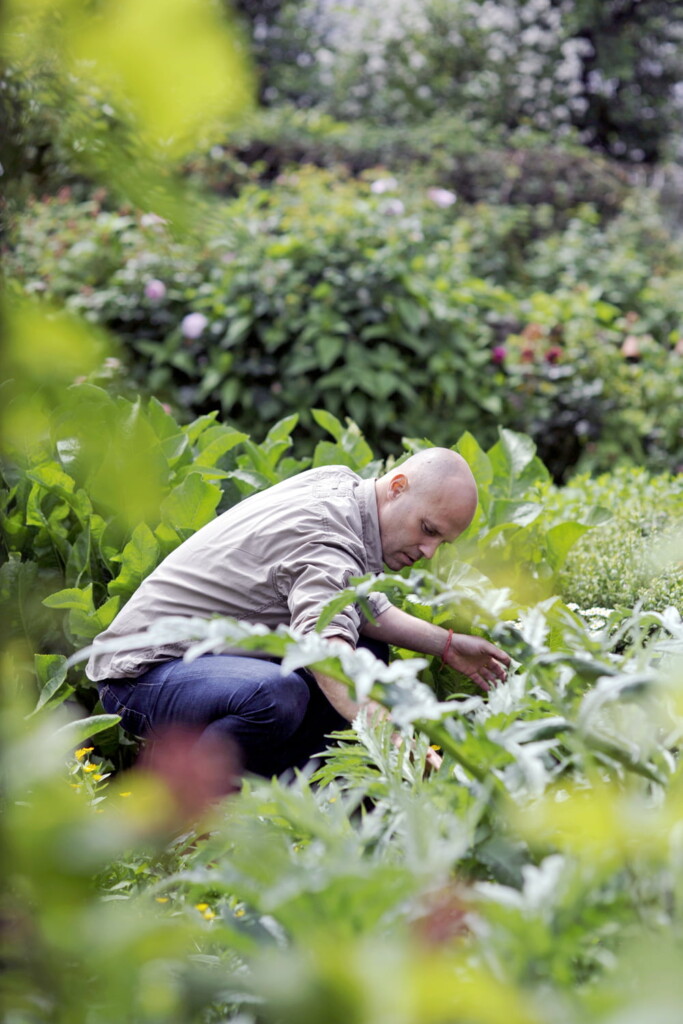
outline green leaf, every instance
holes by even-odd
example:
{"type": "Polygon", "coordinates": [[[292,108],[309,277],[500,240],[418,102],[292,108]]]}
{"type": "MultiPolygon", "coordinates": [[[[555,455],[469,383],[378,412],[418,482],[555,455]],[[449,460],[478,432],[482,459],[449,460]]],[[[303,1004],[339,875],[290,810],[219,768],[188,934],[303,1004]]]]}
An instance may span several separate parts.
{"type": "Polygon", "coordinates": [[[194,461],[193,466],[213,467],[225,454],[241,443],[249,439],[249,435],[230,428],[225,428],[216,426],[202,437],[199,443],[200,452],[194,461]]]}
{"type": "Polygon", "coordinates": [[[117,577],[108,584],[108,594],[127,597],[133,593],[144,579],[157,566],[160,556],[160,547],[156,538],[146,523],[141,523],[135,529],[130,540],[117,558],[121,563],[121,569],[117,577]]]}
{"type": "Polygon", "coordinates": [[[311,412],[316,423],[333,436],[337,442],[341,442],[344,432],[344,428],[341,422],[334,416],[325,410],[319,409],[312,409],[311,412]]]}
{"type": "Polygon", "coordinates": [[[194,420],[190,425],[185,428],[189,440],[191,444],[195,444],[203,432],[210,426],[214,424],[219,412],[215,410],[194,420]]]}
{"type": "Polygon", "coordinates": [[[73,492],[75,484],[73,479],[65,472],[55,462],[51,462],[35,467],[26,474],[28,478],[47,490],[52,490],[63,491],[69,494],[73,492]]]}
{"type": "Polygon", "coordinates": [[[94,612],[93,594],[92,593],[93,587],[92,582],[84,588],[66,588],[46,597],[43,601],[44,605],[50,608],[76,610],[86,613],[94,612]]]}
{"type": "Polygon", "coordinates": [[[245,316],[243,315],[235,318],[231,321],[227,331],[224,336],[222,342],[222,347],[230,347],[235,344],[242,341],[251,328],[253,320],[252,316],[245,316]]]}
{"type": "Polygon", "coordinates": [[[56,730],[55,736],[64,741],[64,750],[78,746],[88,739],[112,727],[120,722],[120,716],[111,714],[101,714],[70,722],[56,730]]]}
{"type": "Polygon", "coordinates": [[[269,431],[264,442],[264,446],[269,445],[274,442],[290,441],[292,432],[299,422],[299,415],[295,413],[278,421],[269,431]]]}
{"type": "Polygon", "coordinates": [[[488,453],[494,470],[501,473],[505,477],[518,478],[533,459],[536,452],[536,446],[534,442],[529,436],[504,428],[499,428],[499,440],[488,453]]]}
{"type": "Polygon", "coordinates": [[[221,497],[221,491],[219,487],[206,481],[197,473],[191,473],[182,483],[174,488],[161,504],[161,513],[163,521],[176,530],[184,540],[212,519],[221,497]]]}
{"type": "Polygon", "coordinates": [[[561,568],[570,549],[590,527],[577,522],[572,521],[558,524],[547,531],[545,536],[549,560],[555,570],[561,568]]]}
{"type": "Polygon", "coordinates": [[[326,603],[325,607],[319,616],[315,628],[316,632],[322,632],[335,616],[339,612],[358,600],[358,596],[355,588],[348,588],[340,592],[336,597],[326,603]]]}
{"type": "Polygon", "coordinates": [[[465,432],[457,442],[455,449],[465,460],[471,469],[479,488],[485,490],[492,481],[494,474],[490,459],[470,432],[465,432]]]}
{"type": "Polygon", "coordinates": [[[318,365],[323,371],[327,371],[331,368],[343,351],[346,342],[345,339],[336,335],[326,335],[317,338],[315,342],[315,349],[318,365]]]}
{"type": "Polygon", "coordinates": [[[86,524],[71,547],[66,566],[66,582],[78,586],[85,573],[89,575],[91,548],[91,534],[90,525],[86,524]]]}
{"type": "Polygon", "coordinates": [[[33,713],[39,710],[50,702],[59,703],[72,692],[72,687],[66,688],[59,701],[52,701],[67,680],[66,657],[62,655],[52,654],[35,654],[34,659],[34,667],[41,690],[39,698],[33,713]]]}
{"type": "Polygon", "coordinates": [[[490,522],[492,527],[507,524],[512,524],[523,527],[531,524],[544,512],[543,506],[539,502],[520,501],[507,499],[494,500],[490,513],[490,522]]]}

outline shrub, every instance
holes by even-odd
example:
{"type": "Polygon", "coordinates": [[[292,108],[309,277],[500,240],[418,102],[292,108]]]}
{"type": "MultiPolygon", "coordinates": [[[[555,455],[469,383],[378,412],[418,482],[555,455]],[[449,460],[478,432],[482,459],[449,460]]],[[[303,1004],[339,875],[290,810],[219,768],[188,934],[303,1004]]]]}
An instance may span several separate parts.
{"type": "Polygon", "coordinates": [[[662,610],[672,604],[683,613],[683,572],[681,560],[680,538],[683,525],[683,476],[652,475],[642,468],[622,468],[611,474],[592,479],[586,475],[575,478],[570,485],[556,493],[555,509],[570,518],[588,504],[601,505],[611,510],[612,518],[581,538],[569,553],[560,575],[560,591],[565,600],[575,602],[581,607],[632,607],[639,602],[645,609],[662,610]]]}
{"type": "Polygon", "coordinates": [[[416,124],[444,106],[463,112],[465,121],[497,125],[533,124],[557,135],[575,126],[586,142],[621,159],[656,161],[675,132],[681,107],[675,90],[681,76],[681,15],[664,0],[643,0],[635,5],[613,0],[598,4],[566,0],[498,0],[497,4],[463,0],[402,0],[391,7],[391,15],[365,0],[333,5],[310,1],[273,4],[244,5],[253,21],[253,46],[261,73],[261,96],[266,103],[293,102],[302,107],[321,106],[341,117],[369,117],[380,123],[416,124]]]}
{"type": "Polygon", "coordinates": [[[646,330],[647,313],[642,317],[633,310],[621,317],[618,308],[600,298],[598,290],[583,285],[571,291],[559,290],[552,295],[536,292],[523,304],[528,320],[520,332],[507,337],[501,364],[514,391],[510,398],[510,423],[521,426],[537,441],[541,455],[558,482],[577,470],[604,471],[622,463],[646,464],[654,471],[678,470],[683,436],[683,354],[678,346],[659,342],[646,330]]]}
{"type": "MultiPolygon", "coordinates": [[[[70,308],[111,327],[135,354],[132,378],[181,407],[199,411],[220,404],[224,414],[239,420],[248,429],[297,409],[307,430],[312,427],[307,409],[316,404],[336,415],[352,415],[375,446],[390,452],[403,434],[428,433],[438,443],[471,426],[484,441],[493,439],[501,401],[491,390],[489,355],[494,326],[511,300],[507,292],[481,279],[476,272],[501,262],[484,238],[467,239],[471,229],[423,194],[405,206],[391,183],[387,192],[333,179],[329,174],[308,171],[275,192],[249,187],[200,246],[173,242],[157,223],[147,228],[145,219],[50,203],[39,207],[18,231],[11,268],[27,290],[61,298],[70,308]],[[193,337],[183,328],[184,315],[192,311],[206,317],[206,329],[193,337]],[[163,297],[150,298],[144,292],[150,281],[161,281],[163,297]],[[68,234],[75,222],[88,225],[78,241],[68,234]],[[40,243],[47,232],[55,237],[44,249],[40,243]],[[101,266],[92,254],[102,252],[101,266]]],[[[513,214],[497,225],[497,237],[517,226],[513,214]]]]}
{"type": "Polygon", "coordinates": [[[681,247],[668,236],[645,194],[640,212],[632,206],[606,225],[591,206],[580,207],[559,232],[549,206],[466,206],[450,192],[402,182],[378,168],[359,181],[307,167],[283,177],[268,190],[251,183],[222,211],[207,206],[193,236],[179,240],[154,214],[108,209],[106,196],[76,204],[66,194],[34,205],[17,224],[7,262],[10,275],[24,290],[52,298],[117,332],[128,360],[130,386],[148,389],[190,417],[217,407],[248,429],[298,411],[297,444],[321,436],[308,411],[313,404],[339,417],[352,416],[378,452],[390,453],[404,436],[426,436],[441,444],[468,428],[486,445],[494,441],[498,422],[533,435],[555,479],[564,480],[576,464],[602,470],[625,458],[662,470],[676,468],[683,430],[680,328],[681,247]]]}

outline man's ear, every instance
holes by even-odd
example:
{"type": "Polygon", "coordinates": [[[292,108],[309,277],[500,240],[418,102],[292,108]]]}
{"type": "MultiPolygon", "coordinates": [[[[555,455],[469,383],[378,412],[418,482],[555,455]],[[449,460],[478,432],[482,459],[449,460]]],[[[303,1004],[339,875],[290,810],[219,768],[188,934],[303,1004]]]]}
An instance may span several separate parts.
{"type": "Polygon", "coordinates": [[[398,472],[389,480],[388,494],[390,498],[395,498],[408,489],[408,477],[403,473],[398,472]]]}

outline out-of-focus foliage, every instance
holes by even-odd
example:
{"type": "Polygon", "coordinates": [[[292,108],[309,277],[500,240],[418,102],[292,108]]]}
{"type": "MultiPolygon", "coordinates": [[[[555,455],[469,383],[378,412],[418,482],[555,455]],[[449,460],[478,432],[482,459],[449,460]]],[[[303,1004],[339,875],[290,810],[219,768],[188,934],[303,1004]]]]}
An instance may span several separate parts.
{"type": "MultiPolygon", "coordinates": [[[[424,702],[412,665],[404,660],[393,682],[380,682],[388,667],[348,652],[342,657],[353,684],[375,681],[373,693],[440,739],[445,761],[440,772],[424,776],[427,739],[395,746],[390,723],[372,728],[361,718],[310,780],[301,776],[287,784],[247,780],[242,791],[205,814],[199,798],[184,812],[163,770],[133,771],[111,781],[109,764],[91,744],[69,755],[51,720],[26,721],[3,709],[3,761],[10,842],[3,847],[3,919],[13,927],[5,948],[5,1000],[15,1019],[32,1022],[36,1003],[57,1022],[123,1019],[142,1024],[204,1021],[383,1024],[465,1019],[480,1024],[609,1024],[622,1019],[647,1024],[655,1010],[677,1007],[681,783],[675,753],[683,727],[680,664],[683,629],[678,615],[614,614],[597,630],[553,600],[501,625],[496,635],[517,659],[511,678],[487,696],[456,695],[450,702],[424,702]]],[[[184,758],[184,772],[197,778],[207,766],[200,747],[191,755],[169,736],[166,755],[184,758]]],[[[319,648],[334,659],[335,643],[318,639],[319,648]]],[[[307,660],[294,642],[290,652],[299,664],[307,660]]],[[[218,640],[220,621],[204,624],[218,640]]]]}
{"type": "Polygon", "coordinates": [[[90,5],[71,0],[36,4],[21,0],[10,0],[5,6],[1,56],[0,111],[3,116],[3,139],[0,154],[4,172],[16,178],[42,176],[65,171],[103,180],[142,205],[154,193],[157,206],[173,210],[180,220],[184,206],[173,173],[176,160],[218,130],[224,133],[226,120],[245,109],[251,92],[246,48],[218,2],[127,0],[90,5]]]}
{"type": "Polygon", "coordinates": [[[553,139],[551,144],[546,134],[526,126],[513,131],[470,121],[459,109],[444,109],[414,124],[379,124],[362,119],[339,121],[319,109],[286,104],[263,108],[238,125],[225,143],[191,156],[183,167],[197,182],[222,194],[231,194],[244,182],[258,180],[269,182],[301,163],[336,169],[342,165],[354,174],[379,166],[409,174],[412,180],[426,187],[434,184],[454,190],[466,202],[482,201],[505,204],[544,203],[552,207],[556,224],[580,203],[593,203],[602,213],[616,213],[629,190],[629,179],[623,167],[569,140],[553,139]]]}
{"type": "Polygon", "coordinates": [[[339,417],[351,416],[382,455],[396,450],[402,436],[423,436],[447,445],[466,428],[484,445],[493,443],[499,423],[532,435],[555,479],[562,480],[577,467],[604,470],[625,459],[663,471],[677,468],[683,443],[682,249],[668,232],[648,193],[634,193],[617,217],[604,219],[593,206],[581,205],[558,221],[550,205],[465,205],[454,192],[376,169],[359,180],[309,167],[280,177],[270,188],[249,183],[220,213],[213,209],[196,238],[179,241],[157,215],[114,207],[104,193],[77,203],[67,193],[32,205],[17,222],[6,254],[8,271],[23,291],[55,301],[116,332],[129,379],[191,416],[217,408],[250,432],[295,410],[302,422],[296,439],[320,435],[310,417],[310,406],[321,406],[339,417]]]}
{"type": "Polygon", "coordinates": [[[465,121],[513,127],[527,123],[557,134],[577,129],[582,140],[619,158],[651,161],[662,156],[670,136],[676,132],[681,111],[676,87],[683,77],[683,16],[677,5],[663,0],[502,0],[481,3],[474,0],[397,0],[382,8],[367,0],[330,4],[315,0],[244,5],[251,29],[262,100],[273,105],[288,100],[302,106],[320,106],[339,117],[370,118],[380,123],[413,124],[449,107],[465,115],[465,121]]]}

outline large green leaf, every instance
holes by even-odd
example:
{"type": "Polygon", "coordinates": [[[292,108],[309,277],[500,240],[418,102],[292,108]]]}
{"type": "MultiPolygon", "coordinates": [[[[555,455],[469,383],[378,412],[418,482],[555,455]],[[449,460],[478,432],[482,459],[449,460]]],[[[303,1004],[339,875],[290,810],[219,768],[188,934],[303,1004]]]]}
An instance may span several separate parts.
{"type": "Polygon", "coordinates": [[[46,706],[61,703],[72,691],[72,687],[64,688],[67,676],[66,657],[62,655],[52,654],[36,654],[34,658],[34,665],[37,678],[41,688],[40,695],[34,711],[38,710],[46,706]]]}
{"type": "Polygon", "coordinates": [[[160,557],[160,548],[156,537],[145,523],[141,523],[136,527],[130,540],[121,554],[115,560],[121,562],[121,569],[119,575],[108,584],[108,592],[112,595],[130,596],[139,586],[142,581],[157,565],[160,557]]]}
{"type": "Polygon", "coordinates": [[[337,442],[340,442],[344,432],[343,424],[334,416],[325,410],[321,409],[312,409],[311,412],[315,422],[334,437],[337,442]]]}
{"type": "Polygon", "coordinates": [[[570,549],[590,527],[577,522],[572,521],[558,524],[548,530],[545,536],[547,547],[548,558],[555,570],[561,568],[570,549]]]}
{"type": "Polygon", "coordinates": [[[163,520],[185,539],[212,519],[221,497],[221,491],[219,487],[206,481],[197,473],[191,473],[181,484],[175,487],[162,503],[161,512],[163,520]]]}
{"type": "Polygon", "coordinates": [[[199,439],[199,453],[193,462],[193,466],[214,467],[223,456],[241,443],[248,440],[248,435],[233,429],[220,426],[210,427],[199,439]]]}
{"type": "Polygon", "coordinates": [[[292,432],[298,424],[299,419],[299,415],[295,413],[280,420],[269,430],[263,445],[268,446],[272,443],[277,442],[290,441],[292,432]]]}
{"type": "Polygon", "coordinates": [[[101,714],[70,722],[56,730],[55,735],[63,744],[65,751],[78,745],[119,723],[121,716],[110,714],[101,714]]]}
{"type": "Polygon", "coordinates": [[[499,428],[499,441],[492,447],[488,453],[496,478],[496,483],[505,481],[508,488],[512,486],[512,482],[520,476],[533,460],[536,452],[536,445],[530,437],[504,428],[499,428]]]}

